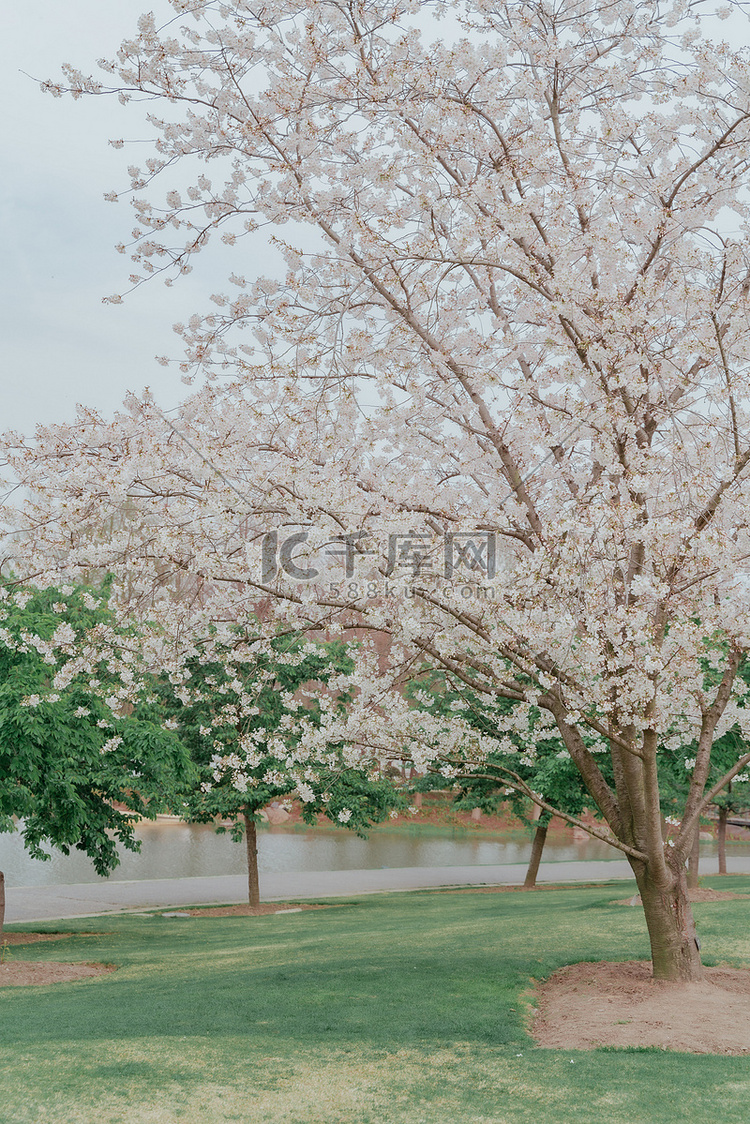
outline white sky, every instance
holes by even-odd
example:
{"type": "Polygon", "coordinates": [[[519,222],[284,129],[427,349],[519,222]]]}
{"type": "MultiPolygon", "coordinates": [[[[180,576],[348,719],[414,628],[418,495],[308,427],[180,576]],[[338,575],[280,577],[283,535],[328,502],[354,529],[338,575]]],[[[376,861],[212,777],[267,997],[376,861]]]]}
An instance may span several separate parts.
{"type": "Polygon", "coordinates": [[[150,386],[163,408],[173,407],[186,392],[177,372],[155,364],[155,354],[181,357],[181,346],[171,324],[207,307],[212,285],[201,270],[168,290],[158,281],[140,289],[119,306],[102,305],[103,296],[126,290],[131,261],[114,250],[115,243],[126,240],[133,225],[129,203],[105,203],[104,191],[127,188],[126,165],[139,159],[137,152],[112,149],[107,142],[111,137],[148,137],[137,106],[124,111],[114,99],[52,99],[21,71],[39,78],[58,77],[61,63],[69,61],[85,72],[97,74],[95,59],[114,54],[121,40],[135,31],[137,18],[145,10],[174,15],[164,0],[0,0],[0,102],[3,106],[3,173],[0,179],[0,222],[4,252],[0,278],[0,431],[12,428],[30,432],[38,422],[73,421],[77,401],[112,414],[128,391],[150,386]]]}
{"type": "MultiPolygon", "coordinates": [[[[0,276],[0,431],[12,428],[30,432],[38,422],[72,421],[78,401],[111,415],[127,393],[149,386],[164,410],[174,407],[186,392],[177,371],[157,365],[154,355],[181,356],[181,344],[170,326],[208,308],[210,291],[224,287],[209,261],[198,262],[195,273],[168,289],[158,281],[142,287],[119,306],[102,305],[103,296],[126,289],[131,262],[114,251],[115,242],[126,241],[133,224],[129,204],[104,202],[104,191],[127,188],[126,164],[139,161],[137,149],[114,150],[107,143],[110,138],[145,139],[149,134],[138,106],[122,109],[114,98],[54,99],[22,72],[41,78],[59,76],[61,62],[69,61],[85,72],[97,74],[96,58],[113,55],[122,39],[135,31],[138,16],[147,8],[166,18],[175,14],[165,0],[0,0],[0,103],[4,107],[2,147],[5,162],[0,183],[0,223],[5,254],[0,276]]],[[[747,10],[715,28],[720,35],[749,41],[747,10]]],[[[270,262],[255,262],[266,273],[270,262]]]]}

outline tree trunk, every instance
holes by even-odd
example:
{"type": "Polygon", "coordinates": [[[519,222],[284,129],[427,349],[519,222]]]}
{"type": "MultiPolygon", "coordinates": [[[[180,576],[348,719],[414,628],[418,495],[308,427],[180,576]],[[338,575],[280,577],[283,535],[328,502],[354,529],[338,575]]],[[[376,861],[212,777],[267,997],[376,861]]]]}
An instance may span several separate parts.
{"type": "Polygon", "coordinates": [[[717,835],[718,843],[718,873],[725,876],[727,872],[726,865],[726,836],[728,812],[728,808],[724,806],[719,806],[718,831],[717,835]]]}
{"type": "Polygon", "coordinates": [[[0,870],[0,936],[2,936],[4,924],[5,912],[5,878],[4,873],[0,870]]]}
{"type": "Polygon", "coordinates": [[[697,824],[688,863],[687,885],[689,889],[697,889],[699,877],[700,841],[700,824],[697,824]]]}
{"type": "Polygon", "coordinates": [[[658,885],[650,875],[647,864],[633,860],[631,864],[638,884],[649,934],[654,979],[676,982],[697,981],[703,979],[703,971],[688,890],[685,867],[671,868],[671,879],[667,885],[658,885]]]}
{"type": "Polygon", "coordinates": [[[547,823],[537,825],[534,835],[530,859],[523,886],[523,889],[530,889],[535,888],[538,871],[547,833],[547,823]]]}
{"type": "Polygon", "coordinates": [[[260,905],[260,898],[258,864],[257,836],[256,823],[254,819],[248,812],[243,812],[245,828],[248,880],[248,901],[251,908],[260,905]]]}

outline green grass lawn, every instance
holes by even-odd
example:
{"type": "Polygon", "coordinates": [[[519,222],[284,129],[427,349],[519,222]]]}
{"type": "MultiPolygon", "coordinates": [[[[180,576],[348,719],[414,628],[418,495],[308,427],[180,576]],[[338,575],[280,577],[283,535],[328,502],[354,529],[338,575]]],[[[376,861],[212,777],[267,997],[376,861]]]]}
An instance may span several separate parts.
{"type": "MultiPolygon", "coordinates": [[[[649,950],[641,911],[610,904],[628,893],[627,884],[503,894],[431,892],[371,896],[326,910],[253,918],[174,918],[119,916],[46,925],[47,930],[72,930],[71,940],[12,947],[13,958],[96,961],[118,964],[117,973],[50,987],[0,990],[0,1124],[215,1124],[231,1121],[294,1124],[542,1124],[658,1124],[687,1119],[732,1123],[744,1117],[750,1098],[750,1065],[746,1059],[641,1051],[561,1052],[536,1048],[525,1031],[531,982],[568,963],[584,960],[645,958],[649,950]]],[[[750,899],[695,906],[706,962],[750,966],[750,899]]],[[[750,890],[750,880],[737,877],[704,880],[720,888],[750,890]]]]}

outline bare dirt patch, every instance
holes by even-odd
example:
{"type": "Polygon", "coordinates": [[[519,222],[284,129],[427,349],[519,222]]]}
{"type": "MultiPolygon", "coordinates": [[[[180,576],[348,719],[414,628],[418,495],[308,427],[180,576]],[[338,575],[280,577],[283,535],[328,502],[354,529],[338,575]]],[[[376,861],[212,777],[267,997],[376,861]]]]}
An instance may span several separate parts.
{"type": "Polygon", "coordinates": [[[20,945],[45,941],[54,941],[63,939],[67,939],[73,936],[90,935],[93,934],[69,933],[49,933],[27,932],[3,932],[0,936],[0,946],[6,943],[9,945],[20,945]]]}
{"type": "Polygon", "coordinates": [[[655,1047],[682,1052],[750,1055],[750,970],[719,967],[705,969],[706,979],[698,983],[676,984],[652,980],[650,962],[582,963],[562,967],[536,989],[537,1012],[531,1032],[539,1045],[550,1048],[587,1050],[603,1046],[626,1047],[655,1047]]]}
{"type": "Polygon", "coordinates": [[[258,906],[252,907],[247,904],[241,904],[217,907],[179,910],[180,913],[196,917],[260,916],[272,914],[336,908],[328,905],[292,902],[288,903],[273,902],[275,903],[262,903],[258,906]]]}
{"type": "Polygon", "coordinates": [[[19,961],[0,963],[0,988],[10,986],[35,986],[52,984],[92,977],[115,971],[115,966],[92,963],[74,963],[35,961],[19,961]]]}
{"type": "MultiPolygon", "coordinates": [[[[740,894],[730,891],[717,890],[701,887],[688,890],[688,896],[690,901],[695,903],[708,902],[714,902],[723,900],[738,899],[747,899],[750,895],[746,894],[740,894]]],[[[640,895],[635,895],[634,897],[616,900],[613,904],[633,906],[638,906],[642,904],[640,895]]]]}

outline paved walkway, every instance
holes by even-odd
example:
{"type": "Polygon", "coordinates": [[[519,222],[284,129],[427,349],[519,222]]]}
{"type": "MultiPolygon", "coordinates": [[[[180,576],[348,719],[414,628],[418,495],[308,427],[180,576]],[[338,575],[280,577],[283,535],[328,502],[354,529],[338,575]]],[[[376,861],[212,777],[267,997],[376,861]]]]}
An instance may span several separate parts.
{"type": "MultiPolygon", "coordinates": [[[[116,881],[59,886],[6,887],[6,923],[18,922],[31,923],[116,912],[210,904],[222,904],[246,900],[246,878],[241,875],[156,880],[116,881]]],[[[261,894],[265,901],[354,895],[444,887],[522,884],[526,869],[526,864],[443,867],[423,867],[277,873],[261,875],[261,894]]],[[[540,864],[539,883],[572,882],[595,882],[613,879],[632,879],[627,861],[552,862],[540,864]]],[[[729,873],[750,873],[750,855],[728,858],[729,873]]],[[[717,858],[707,857],[701,860],[701,874],[717,873],[717,858]]]]}

